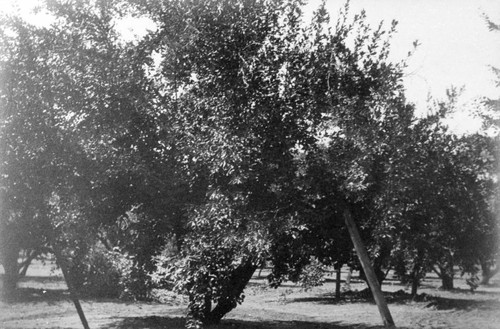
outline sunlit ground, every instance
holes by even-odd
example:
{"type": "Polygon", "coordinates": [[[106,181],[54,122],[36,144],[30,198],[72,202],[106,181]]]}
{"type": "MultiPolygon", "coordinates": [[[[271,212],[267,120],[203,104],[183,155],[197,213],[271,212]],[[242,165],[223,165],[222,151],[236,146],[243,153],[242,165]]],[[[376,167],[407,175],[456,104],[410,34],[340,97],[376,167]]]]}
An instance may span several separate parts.
{"type": "MultiPolygon", "coordinates": [[[[268,272],[264,270],[259,277],[257,272],[248,286],[244,303],[226,316],[222,323],[214,328],[248,328],[305,329],[313,328],[336,329],[352,329],[383,328],[376,305],[362,291],[367,288],[364,283],[354,278],[352,286],[353,292],[344,294],[340,300],[335,299],[335,285],[334,276],[328,276],[325,285],[307,290],[288,282],[278,289],[267,288],[265,276],[268,272]]],[[[439,290],[440,281],[434,275],[429,275],[423,283],[416,301],[408,296],[409,288],[392,279],[387,280],[382,286],[393,317],[399,328],[461,328],[465,329],[500,328],[500,281],[498,277],[493,279],[490,286],[480,288],[472,294],[462,277],[455,280],[456,290],[448,292],[439,290]]],[[[81,328],[82,326],[74,307],[70,301],[59,271],[52,271],[52,264],[35,263],[20,284],[20,294],[15,302],[8,304],[4,302],[0,303],[0,327],[5,329],[12,328],[42,328],[46,329],[63,328],[81,328]]],[[[91,328],[114,328],[118,329],[133,328],[183,328],[186,305],[184,297],[163,291],[156,291],[157,298],[161,302],[136,302],[107,299],[83,299],[82,304],[91,328]]]]}

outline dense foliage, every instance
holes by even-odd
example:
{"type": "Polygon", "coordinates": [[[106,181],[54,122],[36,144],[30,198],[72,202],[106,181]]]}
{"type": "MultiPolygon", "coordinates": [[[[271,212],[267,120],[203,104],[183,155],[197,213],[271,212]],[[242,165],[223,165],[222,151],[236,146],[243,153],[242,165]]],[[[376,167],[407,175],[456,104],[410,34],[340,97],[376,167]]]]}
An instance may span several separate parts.
{"type": "Polygon", "coordinates": [[[45,1],[45,6],[56,20],[48,27],[35,27],[17,18],[2,18],[0,103],[2,108],[0,144],[2,159],[0,178],[2,262],[14,290],[18,269],[17,258],[21,250],[56,251],[68,260],[71,281],[82,290],[147,298],[149,288],[161,284],[189,296],[188,326],[195,327],[215,323],[244,300],[244,288],[257,268],[269,261],[273,266],[269,284],[277,286],[284,280],[303,281],[307,286],[320,281],[320,265],[356,265],[342,215],[346,208],[353,214],[369,249],[380,282],[390,267],[416,288],[425,273],[435,268],[445,283],[453,276],[453,266],[475,275],[477,264],[489,269],[496,256],[496,206],[498,154],[496,141],[487,135],[454,136],[441,121],[455,104],[453,91],[448,100],[436,104],[430,116],[419,119],[405,99],[402,80],[405,64],[389,62],[390,38],[397,26],[371,28],[363,12],[349,19],[347,4],[333,23],[323,5],[314,12],[311,22],[303,21],[302,0],[161,1],[147,0],[45,1]],[[117,20],[134,17],[151,21],[156,28],[142,38],[126,43],[116,28],[117,20]]]}

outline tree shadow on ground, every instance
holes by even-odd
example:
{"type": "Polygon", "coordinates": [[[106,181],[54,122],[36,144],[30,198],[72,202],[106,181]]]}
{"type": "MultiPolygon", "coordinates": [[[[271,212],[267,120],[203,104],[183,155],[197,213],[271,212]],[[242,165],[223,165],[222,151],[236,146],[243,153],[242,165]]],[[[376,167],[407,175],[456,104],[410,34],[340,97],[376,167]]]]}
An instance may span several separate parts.
{"type": "Polygon", "coordinates": [[[500,309],[500,301],[496,299],[483,300],[460,299],[437,297],[432,297],[432,300],[425,306],[430,308],[434,308],[438,310],[466,310],[471,309],[492,310],[496,310],[500,309]]]}
{"type": "Polygon", "coordinates": [[[448,292],[452,294],[465,294],[473,296],[475,295],[482,296],[495,296],[500,297],[500,292],[496,291],[486,291],[476,290],[472,291],[469,289],[457,288],[455,288],[451,290],[445,290],[448,292]]]}
{"type": "MultiPolygon", "coordinates": [[[[365,283],[365,281],[359,278],[351,278],[350,281],[351,284],[364,283],[365,283]]],[[[325,283],[334,283],[337,281],[336,278],[330,277],[325,277],[324,280],[325,283]]],[[[341,279],[340,281],[341,283],[345,283],[346,281],[345,279],[341,279]]],[[[386,281],[391,281],[387,279],[386,279],[386,281]]]]}
{"type": "Polygon", "coordinates": [[[32,281],[40,283],[53,282],[60,282],[65,283],[64,278],[60,276],[52,275],[54,276],[32,276],[28,275],[19,279],[19,282],[27,282],[32,281]]]}
{"type": "MultiPolygon", "coordinates": [[[[14,295],[8,297],[2,296],[1,302],[9,304],[38,303],[45,303],[52,304],[63,301],[71,301],[71,297],[69,291],[66,289],[51,289],[29,288],[17,288],[14,295]]],[[[88,302],[111,303],[134,304],[135,300],[129,300],[116,298],[98,297],[92,297],[79,295],[78,298],[81,301],[88,302]]],[[[169,303],[161,303],[167,305],[169,303]]],[[[154,303],[156,302],[152,301],[150,302],[154,303]]]]}
{"type": "MultiPolygon", "coordinates": [[[[476,309],[500,309],[500,301],[497,299],[483,299],[479,300],[475,299],[438,297],[423,293],[413,297],[408,293],[400,290],[395,292],[383,292],[384,296],[388,304],[406,304],[410,302],[418,302],[427,303],[424,307],[434,308],[438,310],[446,310],[455,309],[459,310],[476,309]]],[[[329,293],[320,295],[315,297],[297,298],[290,298],[286,303],[303,302],[308,302],[322,304],[334,304],[357,303],[375,303],[373,298],[368,288],[360,291],[352,291],[342,294],[341,298],[337,299],[334,294],[329,293]]]]}
{"type": "Polygon", "coordinates": [[[53,303],[61,301],[66,301],[70,299],[69,292],[65,289],[47,289],[25,288],[18,288],[13,296],[5,297],[2,298],[2,302],[11,304],[24,303],[35,303],[44,302],[53,303]]]}
{"type": "MultiPolygon", "coordinates": [[[[326,323],[322,322],[297,321],[293,321],[243,320],[229,319],[223,321],[219,324],[207,327],[207,329],[354,329],[381,329],[385,326],[376,326],[361,324],[343,324],[339,322],[326,323]]],[[[185,329],[185,318],[177,317],[166,317],[150,316],[148,317],[137,317],[122,319],[112,324],[102,327],[104,329],[161,329],[165,328],[174,329],[185,329]]],[[[401,329],[406,328],[397,327],[401,329]]]]}
{"type": "Polygon", "coordinates": [[[185,319],[180,317],[169,317],[149,316],[146,317],[140,317],[118,318],[116,322],[102,327],[104,329],[161,329],[165,328],[174,329],[185,329],[185,319]]]}

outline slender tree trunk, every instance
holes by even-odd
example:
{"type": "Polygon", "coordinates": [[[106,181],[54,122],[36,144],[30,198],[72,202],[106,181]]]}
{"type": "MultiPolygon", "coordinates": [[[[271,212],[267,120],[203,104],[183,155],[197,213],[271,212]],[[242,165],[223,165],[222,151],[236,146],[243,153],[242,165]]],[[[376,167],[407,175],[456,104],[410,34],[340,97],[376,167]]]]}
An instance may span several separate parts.
{"type": "Polygon", "coordinates": [[[382,269],[381,264],[377,263],[379,262],[374,262],[374,271],[375,273],[380,286],[382,286],[383,282],[385,278],[385,273],[382,269]]]}
{"type": "Polygon", "coordinates": [[[388,263],[386,261],[390,258],[391,252],[391,248],[385,244],[382,244],[378,257],[375,258],[373,262],[373,267],[380,285],[382,285],[382,284],[386,277],[388,272],[383,270],[384,264],[388,263]]]}
{"type": "Polygon", "coordinates": [[[258,278],[261,278],[261,274],[263,270],[264,268],[265,270],[266,265],[266,261],[264,260],[261,265],[260,265],[258,274],[258,278]]]}
{"type": "Polygon", "coordinates": [[[341,266],[338,266],[336,270],[336,288],[335,293],[336,299],[340,299],[341,297],[341,266]]]}
{"type": "Polygon", "coordinates": [[[411,294],[412,298],[416,297],[418,292],[418,288],[420,283],[420,280],[418,279],[412,279],[411,292],[411,294]]]}
{"type": "Polygon", "coordinates": [[[420,285],[421,280],[423,277],[423,272],[424,270],[422,264],[423,262],[421,257],[423,252],[419,249],[418,254],[413,264],[413,267],[410,274],[411,286],[411,295],[413,299],[417,296],[417,292],[420,285]]]}
{"type": "Polygon", "coordinates": [[[350,265],[348,268],[348,271],[346,279],[346,285],[350,287],[351,281],[353,270],[353,269],[350,265]]]}
{"type": "Polygon", "coordinates": [[[27,255],[26,258],[20,265],[19,277],[25,277],[29,266],[34,259],[39,255],[39,252],[35,250],[30,250],[32,251],[27,251],[27,255]]]}
{"type": "Polygon", "coordinates": [[[444,290],[453,290],[454,288],[454,275],[453,262],[450,255],[450,259],[446,262],[442,264],[438,265],[439,266],[439,270],[440,276],[442,283],[442,287],[440,287],[444,290]]]}

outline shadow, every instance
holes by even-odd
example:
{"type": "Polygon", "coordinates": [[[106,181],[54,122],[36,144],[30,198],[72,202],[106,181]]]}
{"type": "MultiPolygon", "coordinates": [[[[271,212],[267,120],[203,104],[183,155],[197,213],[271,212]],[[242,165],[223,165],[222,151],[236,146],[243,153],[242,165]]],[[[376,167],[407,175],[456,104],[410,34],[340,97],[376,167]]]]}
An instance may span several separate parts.
{"type": "MultiPolygon", "coordinates": [[[[342,293],[339,299],[335,297],[335,293],[327,293],[316,296],[308,297],[290,298],[286,303],[304,302],[313,303],[332,305],[338,304],[353,303],[374,303],[374,300],[369,289],[367,288],[360,291],[350,291],[342,293]]],[[[389,303],[391,293],[385,293],[384,291],[384,296],[389,303]]]]}
{"type": "MultiPolygon", "coordinates": [[[[388,304],[406,304],[410,302],[416,302],[427,303],[424,307],[433,308],[439,310],[449,310],[453,309],[458,310],[476,309],[487,310],[496,310],[500,309],[500,301],[498,298],[492,299],[483,299],[479,300],[475,299],[453,298],[439,297],[423,293],[413,297],[408,293],[401,290],[394,292],[382,292],[388,304]]],[[[342,294],[340,299],[335,298],[335,294],[323,294],[316,297],[294,298],[287,300],[287,303],[307,302],[310,303],[327,304],[362,303],[374,303],[374,299],[368,289],[358,291],[352,291],[342,294]]]]}
{"type": "Polygon", "coordinates": [[[496,299],[483,300],[460,299],[437,297],[433,297],[431,302],[425,306],[428,308],[433,308],[439,310],[466,310],[470,309],[481,310],[496,310],[500,309],[500,301],[496,299]]]}
{"type": "Polygon", "coordinates": [[[166,317],[150,316],[148,317],[134,317],[122,319],[111,324],[100,328],[107,329],[162,329],[166,328],[173,329],[185,329],[185,319],[177,317],[166,317]]]}
{"type": "MultiPolygon", "coordinates": [[[[27,288],[17,288],[15,294],[12,296],[7,297],[3,296],[1,301],[8,304],[35,303],[40,303],[45,302],[50,304],[62,301],[71,301],[70,295],[68,289],[49,289],[27,288]]],[[[79,295],[78,297],[79,301],[90,302],[128,304],[133,304],[137,301],[116,298],[98,297],[91,297],[79,295]]],[[[165,304],[163,303],[152,301],[141,301],[142,303],[159,304],[165,304]]]]}
{"type": "Polygon", "coordinates": [[[451,290],[441,290],[448,292],[452,294],[465,294],[473,296],[475,295],[482,296],[496,296],[500,297],[500,292],[496,291],[488,291],[476,290],[472,291],[469,289],[459,288],[455,288],[451,290]]]}
{"type": "Polygon", "coordinates": [[[52,282],[57,282],[62,281],[60,282],[65,282],[63,277],[59,276],[30,276],[26,275],[26,276],[20,278],[19,281],[20,282],[34,281],[39,283],[52,282]]]}
{"type": "MultiPolygon", "coordinates": [[[[351,278],[350,283],[353,284],[361,283],[365,283],[365,281],[361,279],[357,278],[351,278]]],[[[336,282],[336,278],[330,277],[325,277],[324,279],[325,283],[334,283],[336,282]]],[[[343,283],[347,281],[345,279],[341,279],[340,282],[343,283]]],[[[385,280],[384,281],[385,283],[385,280]]]]}
{"type": "Polygon", "coordinates": [[[61,301],[66,301],[70,299],[68,290],[64,289],[46,289],[24,288],[18,288],[13,296],[5,297],[2,300],[3,302],[11,304],[24,303],[37,303],[42,302],[55,303],[61,301]]]}
{"type": "MultiPolygon", "coordinates": [[[[298,321],[264,321],[228,319],[229,320],[222,320],[219,324],[206,327],[208,329],[296,329],[379,329],[386,328],[382,325],[376,326],[365,324],[343,324],[339,322],[325,323],[326,322],[298,321]]],[[[150,317],[141,317],[127,318],[100,328],[107,329],[161,329],[165,328],[174,329],[185,329],[185,318],[177,317],[162,317],[152,316],[150,317]]],[[[398,327],[400,329],[408,329],[410,328],[398,327]]]]}
{"type": "Polygon", "coordinates": [[[270,283],[254,282],[250,281],[246,286],[246,289],[251,288],[255,288],[270,289],[272,290],[281,288],[292,289],[298,289],[296,290],[304,289],[304,287],[299,284],[288,281],[286,281],[282,283],[277,287],[273,287],[268,284],[270,283]]]}
{"type": "MultiPolygon", "coordinates": [[[[51,282],[57,282],[59,281],[64,282],[64,278],[62,276],[56,275],[39,276],[33,275],[26,275],[19,278],[18,282],[23,282],[32,281],[40,283],[51,282]]],[[[0,274],[0,281],[2,281],[3,282],[5,274],[0,274]]]]}
{"type": "Polygon", "coordinates": [[[259,282],[252,282],[253,280],[252,278],[252,281],[249,281],[246,286],[246,288],[257,288],[268,288],[269,286],[269,285],[266,281],[265,283],[259,282]]]}

